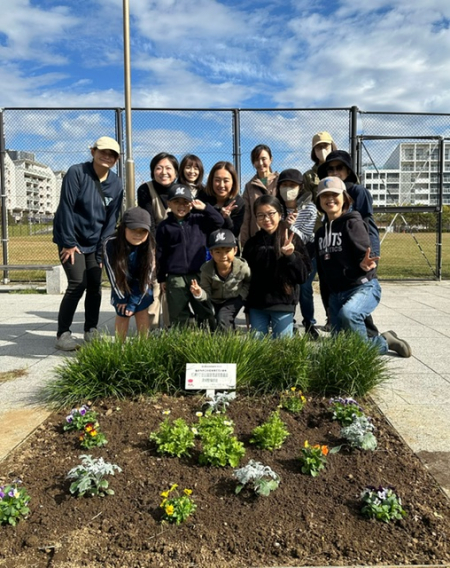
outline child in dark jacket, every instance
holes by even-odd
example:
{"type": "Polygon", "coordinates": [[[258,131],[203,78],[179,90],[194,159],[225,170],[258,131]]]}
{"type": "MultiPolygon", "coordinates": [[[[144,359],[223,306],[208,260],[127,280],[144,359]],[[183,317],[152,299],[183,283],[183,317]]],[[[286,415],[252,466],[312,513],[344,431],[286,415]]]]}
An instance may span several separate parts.
{"type": "Polygon", "coordinates": [[[295,233],[289,232],[287,223],[282,220],[283,210],[280,201],[271,195],[263,195],[254,202],[254,214],[260,230],[245,243],[242,257],[248,261],[252,276],[247,304],[252,332],[267,334],[272,327],[272,337],[292,336],[294,315],[299,298],[299,286],[306,281],[311,268],[309,257],[301,240],[295,233]]]}
{"type": "Polygon", "coordinates": [[[150,214],[139,206],[126,210],[115,236],[110,237],[105,243],[103,258],[107,274],[111,284],[111,303],[116,309],[116,318],[115,327],[117,336],[123,341],[127,334],[131,317],[135,317],[138,333],[147,333],[149,329],[149,317],[147,309],[153,301],[152,284],[154,260],[154,241],[150,231],[151,220],[150,214]]]}
{"type": "Polygon", "coordinates": [[[326,215],[325,225],[317,230],[315,239],[318,269],[322,295],[326,295],[324,302],[329,308],[332,330],[335,334],[342,330],[354,331],[373,343],[382,355],[390,349],[397,352],[400,356],[407,357],[411,356],[411,349],[407,342],[401,339],[392,331],[369,337],[364,321],[376,309],[381,297],[381,290],[376,273],[378,256],[371,257],[371,241],[367,227],[358,211],[352,210],[352,199],[347,192],[345,183],[339,177],[328,177],[320,181],[317,192],[317,208],[326,215]]]}
{"type": "Polygon", "coordinates": [[[189,322],[191,305],[199,324],[214,320],[214,313],[210,302],[201,302],[194,298],[190,290],[192,280],[198,280],[200,275],[200,269],[206,258],[206,247],[209,233],[223,226],[223,216],[211,206],[197,199],[193,200],[191,192],[187,186],[176,184],[169,190],[168,199],[168,207],[170,211],[167,218],[158,227],[156,234],[157,279],[167,297],[171,325],[185,325],[189,322]]]}
{"type": "Polygon", "coordinates": [[[238,249],[236,237],[229,229],[220,229],[210,234],[209,248],[212,258],[201,267],[201,286],[193,279],[190,289],[195,298],[201,301],[211,300],[214,307],[217,322],[217,326],[220,331],[227,331],[235,328],[235,320],[247,297],[250,283],[250,270],[246,260],[236,257],[238,249]]]}

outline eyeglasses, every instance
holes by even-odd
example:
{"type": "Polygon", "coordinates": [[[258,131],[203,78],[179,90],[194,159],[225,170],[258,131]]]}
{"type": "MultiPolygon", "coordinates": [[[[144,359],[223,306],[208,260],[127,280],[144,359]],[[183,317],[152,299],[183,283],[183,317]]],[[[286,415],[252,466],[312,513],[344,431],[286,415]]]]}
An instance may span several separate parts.
{"type": "Polygon", "coordinates": [[[340,165],[332,166],[328,166],[327,168],[327,172],[329,173],[336,172],[334,171],[339,172],[343,170],[345,166],[342,164],[338,164],[340,165]]]}
{"type": "Polygon", "coordinates": [[[263,213],[259,213],[255,216],[258,221],[262,221],[266,219],[271,220],[272,220],[277,213],[277,211],[272,211],[265,214],[263,213]]]}

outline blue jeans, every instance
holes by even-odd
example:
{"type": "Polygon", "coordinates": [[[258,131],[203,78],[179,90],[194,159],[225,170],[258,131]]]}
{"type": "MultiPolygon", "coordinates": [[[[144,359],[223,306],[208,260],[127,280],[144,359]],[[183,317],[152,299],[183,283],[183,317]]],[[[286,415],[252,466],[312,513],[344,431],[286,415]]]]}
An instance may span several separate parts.
{"type": "Polygon", "coordinates": [[[285,337],[292,337],[293,333],[293,327],[294,313],[292,312],[270,311],[272,310],[250,308],[249,314],[251,329],[254,332],[258,335],[263,334],[268,334],[270,325],[272,328],[272,338],[285,337]]]}
{"type": "Polygon", "coordinates": [[[311,261],[312,268],[307,280],[300,287],[300,295],[299,300],[300,308],[303,319],[303,326],[308,327],[317,323],[314,317],[314,309],[313,288],[312,284],[317,272],[317,262],[315,256],[311,261]]]}
{"type": "Polygon", "coordinates": [[[381,355],[388,351],[388,347],[386,339],[380,335],[373,337],[368,337],[366,327],[364,323],[365,318],[373,312],[379,303],[381,298],[381,288],[377,278],[344,292],[331,293],[329,299],[329,306],[331,323],[334,334],[344,330],[354,331],[369,341],[376,345],[381,355]]]}

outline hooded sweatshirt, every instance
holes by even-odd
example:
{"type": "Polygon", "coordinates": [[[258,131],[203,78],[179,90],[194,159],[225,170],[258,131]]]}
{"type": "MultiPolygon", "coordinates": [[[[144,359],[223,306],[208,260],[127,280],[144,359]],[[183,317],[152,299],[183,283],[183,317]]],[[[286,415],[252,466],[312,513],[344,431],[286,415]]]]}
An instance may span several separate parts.
{"type": "Polygon", "coordinates": [[[324,226],[318,229],[316,233],[316,252],[319,278],[321,283],[321,293],[327,306],[329,293],[336,293],[349,290],[359,286],[376,277],[376,269],[366,272],[360,267],[360,263],[363,259],[367,250],[372,245],[366,225],[358,211],[349,211],[331,222],[327,220],[324,226]]]}

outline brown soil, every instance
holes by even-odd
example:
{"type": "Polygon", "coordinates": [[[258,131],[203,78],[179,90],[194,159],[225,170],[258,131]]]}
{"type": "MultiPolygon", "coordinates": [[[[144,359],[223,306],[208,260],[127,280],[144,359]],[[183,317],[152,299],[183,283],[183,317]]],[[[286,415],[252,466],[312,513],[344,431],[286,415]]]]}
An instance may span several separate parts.
{"type": "Polygon", "coordinates": [[[31,497],[29,518],[12,527],[1,527],[0,566],[9,568],[102,567],[110,568],[179,567],[219,567],[402,564],[450,564],[450,504],[431,476],[381,416],[366,403],[366,411],[374,417],[379,448],[376,452],[345,451],[329,456],[326,470],[316,478],[301,474],[297,457],[306,438],[312,444],[339,445],[339,425],[331,420],[326,400],[310,400],[302,414],[296,417],[282,411],[282,417],[291,433],[281,450],[272,453],[256,449],[248,443],[251,430],[266,419],[277,403],[276,399],[237,399],[230,407],[228,414],[235,422],[237,436],[245,443],[247,452],[242,465],[252,458],[272,467],[282,479],[279,489],[266,498],[234,493],[235,484],[231,469],[197,466],[198,449],[187,459],[159,457],[148,439],[149,433],[157,428],[163,418],[162,411],[170,408],[172,418],[184,417],[192,423],[201,403],[197,396],[177,398],[163,397],[157,400],[123,401],[104,401],[96,405],[101,426],[109,441],[106,447],[88,451],[79,450],[77,433],[61,431],[65,413],[55,413],[12,455],[0,464],[0,483],[21,477],[31,497]],[[109,478],[116,495],[103,498],[73,498],[68,491],[67,472],[79,463],[78,455],[88,452],[122,466],[123,472],[109,478]],[[362,518],[358,498],[365,485],[394,485],[408,514],[404,520],[388,524],[362,518]],[[182,525],[161,525],[160,493],[173,483],[192,489],[198,511],[182,525]]]}

